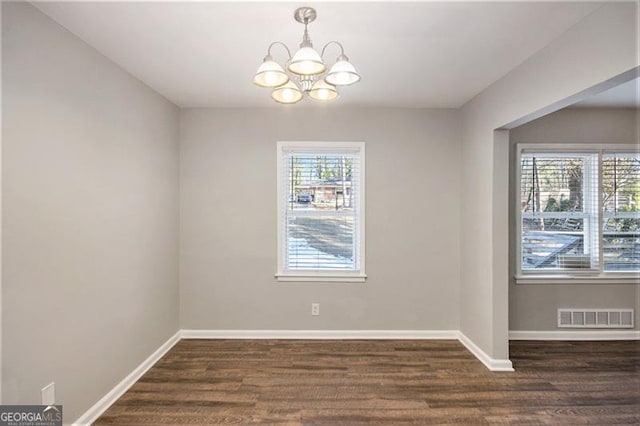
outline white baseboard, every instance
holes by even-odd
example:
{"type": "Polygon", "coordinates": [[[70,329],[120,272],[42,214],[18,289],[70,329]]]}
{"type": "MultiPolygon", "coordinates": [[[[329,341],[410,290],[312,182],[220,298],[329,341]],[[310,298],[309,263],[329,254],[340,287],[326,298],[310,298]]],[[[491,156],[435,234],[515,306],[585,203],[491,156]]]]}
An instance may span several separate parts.
{"type": "Polygon", "coordinates": [[[181,339],[318,339],[353,340],[360,339],[391,340],[395,339],[402,340],[458,340],[491,371],[514,371],[509,360],[497,360],[491,358],[460,331],[456,330],[180,330],[170,338],[126,377],[72,424],[79,426],[90,425],[94,422],[165,354],[181,339]]]}
{"type": "Polygon", "coordinates": [[[171,337],[110,391],[74,422],[73,425],[82,426],[92,424],[118,399],[137,381],[165,354],[180,340],[180,331],[179,331],[171,337]]]}
{"type": "MultiPolygon", "coordinates": [[[[463,333],[457,330],[180,330],[170,338],[109,392],[72,424],[80,426],[90,425],[94,422],[165,354],[181,339],[334,339],[338,340],[373,339],[379,340],[388,339],[405,339],[434,340],[439,339],[458,340],[480,361],[491,371],[514,372],[511,361],[507,359],[493,359],[463,333]]],[[[640,340],[640,331],[635,330],[625,331],[616,330],[578,331],[509,331],[509,340],[640,340]]]]}
{"type": "Polygon", "coordinates": [[[458,340],[491,371],[514,371],[511,362],[507,360],[500,360],[491,358],[466,336],[458,330],[181,330],[181,338],[186,339],[334,339],[338,340],[371,339],[381,340],[386,339],[406,339],[433,340],[437,339],[458,340]]]}
{"type": "Polygon", "coordinates": [[[458,332],[458,340],[477,358],[491,371],[512,372],[514,371],[511,361],[507,359],[493,359],[472,341],[462,332],[458,332]]]}
{"type": "Polygon", "coordinates": [[[636,330],[587,330],[537,331],[518,331],[514,330],[509,332],[509,340],[548,340],[585,341],[623,340],[640,340],[640,331],[636,330]]]}
{"type": "Polygon", "coordinates": [[[458,337],[458,330],[340,330],[186,330],[182,329],[180,337],[184,339],[333,339],[337,340],[374,339],[378,340],[389,339],[413,339],[432,340],[441,339],[456,340],[458,337]]]}
{"type": "MultiPolygon", "coordinates": [[[[511,361],[507,359],[493,359],[463,333],[457,330],[180,330],[170,338],[109,392],[72,424],[80,426],[90,425],[94,422],[165,354],[181,339],[325,339],[348,340],[362,339],[389,340],[394,339],[435,340],[439,339],[458,340],[480,361],[491,371],[514,372],[511,361]]],[[[616,330],[578,331],[509,331],[509,340],[640,340],[640,331],[635,330],[625,331],[616,330]]]]}

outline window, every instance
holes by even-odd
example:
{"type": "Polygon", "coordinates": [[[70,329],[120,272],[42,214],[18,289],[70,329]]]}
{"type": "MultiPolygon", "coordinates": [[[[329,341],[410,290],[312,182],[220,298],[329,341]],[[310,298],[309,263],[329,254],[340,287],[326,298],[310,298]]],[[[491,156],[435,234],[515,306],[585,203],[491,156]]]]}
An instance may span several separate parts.
{"type": "Polygon", "coordinates": [[[362,142],[341,143],[337,142],[278,142],[278,265],[277,278],[282,281],[348,281],[363,282],[366,276],[364,266],[364,166],[365,148],[362,142]]]}
{"type": "Polygon", "coordinates": [[[640,154],[624,153],[605,153],[602,157],[602,194],[603,216],[603,255],[604,271],[640,271],[640,154]]]}
{"type": "Polygon", "coordinates": [[[541,278],[549,276],[582,277],[587,281],[626,278],[637,279],[640,268],[640,154],[631,147],[609,147],[577,146],[564,150],[546,145],[519,145],[518,194],[518,277],[541,278]]]}

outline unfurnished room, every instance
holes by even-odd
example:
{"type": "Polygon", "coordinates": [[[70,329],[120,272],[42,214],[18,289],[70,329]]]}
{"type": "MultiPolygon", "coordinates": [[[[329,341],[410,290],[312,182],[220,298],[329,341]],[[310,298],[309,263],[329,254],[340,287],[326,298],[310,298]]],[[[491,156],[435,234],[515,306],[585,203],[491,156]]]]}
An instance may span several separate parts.
{"type": "Polygon", "coordinates": [[[1,9],[0,425],[43,426],[67,425],[252,424],[324,425],[481,424],[640,424],[640,6],[637,1],[311,1],[41,1],[2,1],[1,9]]]}

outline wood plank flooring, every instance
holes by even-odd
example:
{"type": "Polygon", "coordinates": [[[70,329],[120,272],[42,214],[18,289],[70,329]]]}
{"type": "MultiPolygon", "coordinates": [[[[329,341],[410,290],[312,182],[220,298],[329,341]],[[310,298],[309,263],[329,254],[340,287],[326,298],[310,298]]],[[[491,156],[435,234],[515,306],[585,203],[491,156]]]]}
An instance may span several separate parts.
{"type": "Polygon", "coordinates": [[[98,420],[97,425],[229,424],[329,424],[333,425],[414,424],[515,424],[519,425],[640,424],[640,342],[511,342],[510,350],[516,373],[491,373],[457,341],[377,341],[259,340],[182,340],[98,420]]]}

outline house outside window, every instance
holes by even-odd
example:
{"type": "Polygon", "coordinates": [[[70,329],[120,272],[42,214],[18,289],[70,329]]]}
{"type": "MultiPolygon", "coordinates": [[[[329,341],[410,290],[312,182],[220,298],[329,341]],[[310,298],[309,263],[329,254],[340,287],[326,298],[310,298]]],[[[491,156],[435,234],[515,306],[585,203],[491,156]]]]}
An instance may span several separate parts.
{"type": "Polygon", "coordinates": [[[278,264],[276,276],[279,281],[328,281],[361,282],[365,281],[365,246],[364,242],[365,216],[364,212],[365,186],[365,144],[361,142],[278,142],[278,264]]]}
{"type": "Polygon", "coordinates": [[[581,279],[587,282],[637,282],[640,275],[640,154],[635,146],[615,145],[579,145],[519,144],[518,149],[517,198],[517,282],[542,282],[547,278],[581,279]]]}

